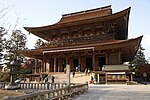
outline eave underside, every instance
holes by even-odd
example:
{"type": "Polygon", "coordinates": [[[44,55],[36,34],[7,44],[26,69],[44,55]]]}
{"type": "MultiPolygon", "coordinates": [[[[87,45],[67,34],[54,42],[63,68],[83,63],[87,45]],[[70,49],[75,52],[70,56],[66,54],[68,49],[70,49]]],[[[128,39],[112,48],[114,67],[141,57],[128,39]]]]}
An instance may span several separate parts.
{"type": "Polygon", "coordinates": [[[89,51],[94,49],[94,51],[99,51],[101,54],[101,52],[104,53],[108,52],[112,50],[119,49],[121,51],[122,55],[123,59],[122,57],[123,62],[129,61],[133,60],[134,57],[141,41],[142,37],[142,36],[139,37],[134,39],[124,40],[119,40],[115,42],[100,43],[94,44],[83,45],[73,46],[62,47],[52,48],[48,47],[43,49],[25,50],[21,50],[17,52],[25,56],[33,58],[40,59],[42,60],[44,56],[42,55],[47,54],[48,54],[50,58],[51,57],[57,56],[60,57],[64,55],[62,54],[67,54],[67,52],[70,56],[72,54],[70,53],[75,53],[76,51],[76,53],[80,52],[82,54],[81,50],[82,51],[89,51]]]}

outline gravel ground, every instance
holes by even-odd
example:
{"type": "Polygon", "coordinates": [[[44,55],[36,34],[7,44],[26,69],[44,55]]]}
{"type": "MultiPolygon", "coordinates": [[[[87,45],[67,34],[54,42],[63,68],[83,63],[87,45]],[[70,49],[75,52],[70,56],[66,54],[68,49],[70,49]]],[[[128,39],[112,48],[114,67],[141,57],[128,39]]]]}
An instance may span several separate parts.
{"type": "Polygon", "coordinates": [[[12,91],[4,90],[0,89],[0,100],[5,96],[12,96],[21,95],[23,93],[16,91],[12,91]]]}
{"type": "Polygon", "coordinates": [[[89,89],[87,93],[74,97],[73,100],[150,100],[150,85],[89,85],[89,89]]]}

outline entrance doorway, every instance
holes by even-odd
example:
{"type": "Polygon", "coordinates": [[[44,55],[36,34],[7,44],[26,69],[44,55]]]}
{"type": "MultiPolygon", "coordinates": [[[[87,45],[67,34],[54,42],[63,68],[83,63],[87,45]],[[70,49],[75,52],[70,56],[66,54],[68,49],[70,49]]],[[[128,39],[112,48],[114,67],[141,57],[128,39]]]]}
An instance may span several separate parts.
{"type": "Polygon", "coordinates": [[[99,70],[102,71],[103,65],[106,65],[106,57],[98,57],[98,60],[99,70]]]}
{"type": "Polygon", "coordinates": [[[86,69],[88,69],[93,70],[92,65],[93,65],[92,62],[92,58],[86,58],[86,69]]]}
{"type": "Polygon", "coordinates": [[[62,64],[63,70],[62,69],[63,72],[67,70],[65,70],[66,68],[66,59],[64,57],[63,62],[63,66],[62,64]]]}
{"type": "Polygon", "coordinates": [[[78,69],[79,59],[74,59],[73,62],[73,70],[74,70],[78,71],[79,67],[78,69]]]}

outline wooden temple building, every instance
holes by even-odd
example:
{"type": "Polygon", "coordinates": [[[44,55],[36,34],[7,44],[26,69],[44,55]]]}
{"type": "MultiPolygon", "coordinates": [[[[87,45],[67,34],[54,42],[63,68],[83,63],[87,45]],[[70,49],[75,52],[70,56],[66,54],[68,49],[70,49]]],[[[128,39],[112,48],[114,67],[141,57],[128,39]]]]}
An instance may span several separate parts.
{"type": "MultiPolygon", "coordinates": [[[[24,27],[24,29],[33,34],[47,41],[47,43],[44,43],[42,47],[37,49],[25,50],[17,51],[25,56],[30,57],[36,59],[34,71],[35,73],[39,73],[43,72],[47,73],[52,72],[63,72],[66,64],[70,65],[72,71],[76,69],[76,66],[83,73],[85,69],[89,69],[94,72],[98,71],[111,74],[113,72],[117,74],[120,72],[126,74],[129,70],[128,68],[122,67],[123,63],[133,60],[133,59],[140,44],[142,36],[136,37],[138,38],[128,39],[128,23],[129,19],[130,7],[122,11],[116,13],[112,13],[111,6],[107,6],[103,7],[89,10],[72,13],[62,15],[62,17],[59,22],[51,25],[38,27],[24,27]],[[111,68],[114,69],[116,70],[111,70],[111,68]],[[120,65],[120,67],[117,66],[120,65]]],[[[108,80],[110,77],[108,74],[108,80]]],[[[125,78],[126,80],[126,75],[125,78]]]]}

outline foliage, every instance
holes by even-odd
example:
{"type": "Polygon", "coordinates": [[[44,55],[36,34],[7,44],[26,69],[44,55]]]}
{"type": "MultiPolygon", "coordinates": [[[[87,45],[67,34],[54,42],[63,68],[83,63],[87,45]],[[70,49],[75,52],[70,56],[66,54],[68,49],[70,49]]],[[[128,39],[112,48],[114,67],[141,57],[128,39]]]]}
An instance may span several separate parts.
{"type": "Polygon", "coordinates": [[[145,67],[148,63],[148,62],[145,58],[144,51],[145,49],[140,45],[136,54],[133,60],[134,61],[129,62],[129,67],[131,71],[136,73],[137,77],[138,76],[142,73],[140,72],[141,70],[142,65],[144,69],[144,65],[145,67]]]}
{"type": "MultiPolygon", "coordinates": [[[[1,21],[0,25],[1,23],[0,28],[0,62],[4,62],[6,63],[8,68],[10,67],[10,63],[15,60],[19,61],[20,65],[23,62],[23,59],[24,57],[20,55],[15,51],[20,50],[22,50],[27,49],[26,46],[27,39],[25,34],[23,33],[21,32],[23,31],[18,30],[14,30],[18,24],[19,22],[17,17],[16,23],[14,27],[13,31],[10,31],[9,28],[6,32],[5,28],[1,27],[4,23],[2,21],[5,16],[5,14],[6,16],[9,10],[9,7],[6,8],[1,9],[3,10],[0,9],[0,21],[1,21]],[[8,33],[10,32],[11,34],[11,35],[9,38],[8,35],[6,39],[5,40],[4,36],[7,32],[8,33]]],[[[7,81],[7,77],[10,75],[7,73],[0,72],[0,73],[2,77],[0,77],[0,81],[2,81],[6,79],[7,81]]],[[[14,67],[14,68],[17,74],[19,72],[20,68],[20,66],[19,67],[18,66],[14,67]]]]}
{"type": "Polygon", "coordinates": [[[1,27],[0,28],[0,64],[2,65],[3,64],[3,60],[4,54],[3,55],[4,48],[4,44],[6,40],[4,37],[4,36],[6,33],[5,28],[1,27]]]}
{"type": "Polygon", "coordinates": [[[35,63],[34,59],[25,59],[24,63],[21,65],[20,73],[23,74],[31,74],[33,69],[33,67],[35,63]]]}
{"type": "Polygon", "coordinates": [[[10,78],[10,76],[9,72],[0,72],[0,82],[9,82],[10,78]]]}
{"type": "Polygon", "coordinates": [[[10,62],[14,60],[15,59],[19,60],[20,62],[20,64],[23,60],[23,56],[21,56],[15,51],[20,50],[28,49],[26,47],[26,45],[27,39],[25,34],[23,33],[21,32],[23,31],[18,30],[14,30],[12,33],[11,37],[8,39],[5,45],[5,47],[7,54],[5,56],[5,60],[9,60],[7,61],[10,62]]]}
{"type": "Polygon", "coordinates": [[[34,47],[37,48],[41,48],[44,44],[44,42],[40,39],[38,39],[38,41],[37,39],[34,47]]]}
{"type": "Polygon", "coordinates": [[[9,39],[7,39],[7,41],[5,43],[5,48],[4,48],[6,52],[6,54],[4,56],[5,61],[8,68],[10,68],[10,63],[13,61],[17,61],[18,65],[19,66],[13,66],[14,71],[16,75],[20,74],[20,66],[23,61],[24,57],[18,54],[17,51],[18,50],[22,50],[27,49],[26,46],[26,39],[27,41],[26,35],[19,30],[15,30],[13,31],[12,32],[12,33],[9,39]]]}

